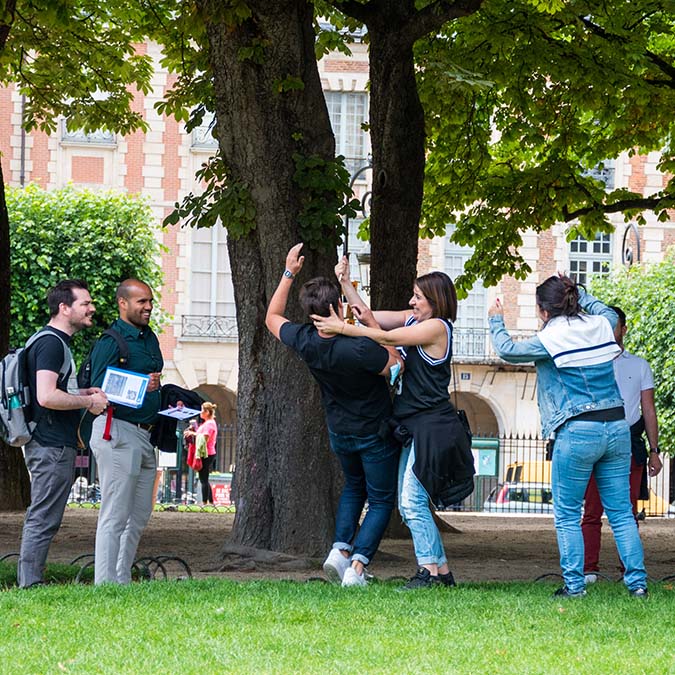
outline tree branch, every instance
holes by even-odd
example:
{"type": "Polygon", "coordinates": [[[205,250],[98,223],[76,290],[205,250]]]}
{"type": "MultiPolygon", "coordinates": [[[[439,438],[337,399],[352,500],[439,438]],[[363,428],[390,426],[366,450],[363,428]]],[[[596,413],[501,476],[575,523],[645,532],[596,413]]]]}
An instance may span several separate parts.
{"type": "Polygon", "coordinates": [[[649,197],[622,200],[609,204],[603,204],[597,203],[592,206],[581,208],[574,211],[568,211],[567,207],[563,205],[563,212],[566,223],[570,221],[594,211],[599,211],[606,214],[615,213],[631,210],[661,210],[675,207],[675,197],[663,196],[649,197]]]}
{"type": "Polygon", "coordinates": [[[7,22],[0,24],[0,53],[3,51],[15,18],[16,0],[8,0],[5,4],[4,14],[8,16],[7,22]]]}
{"type": "MultiPolygon", "coordinates": [[[[675,89],[675,66],[667,62],[660,56],[654,53],[649,50],[645,50],[644,54],[649,61],[669,78],[667,81],[659,80],[647,80],[649,83],[661,86],[665,86],[675,89]]],[[[586,17],[579,17],[580,21],[595,35],[609,42],[627,43],[627,39],[610,33],[606,30],[586,17]]]]}
{"type": "Polygon", "coordinates": [[[371,2],[364,4],[357,2],[354,0],[334,0],[329,3],[346,15],[359,21],[362,23],[367,24],[373,15],[372,4],[371,2]]]}
{"type": "Polygon", "coordinates": [[[454,19],[472,15],[480,9],[484,0],[457,0],[453,1],[445,0],[438,0],[425,7],[415,14],[410,23],[409,28],[409,34],[415,41],[437,30],[446,22],[454,19]]]}

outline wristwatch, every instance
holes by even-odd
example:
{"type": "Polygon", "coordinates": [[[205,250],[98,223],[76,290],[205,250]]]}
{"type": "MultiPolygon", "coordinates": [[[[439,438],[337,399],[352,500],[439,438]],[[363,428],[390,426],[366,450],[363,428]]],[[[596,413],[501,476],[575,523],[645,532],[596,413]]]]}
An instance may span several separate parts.
{"type": "Polygon", "coordinates": [[[660,454],[660,450],[657,445],[657,447],[650,448],[650,453],[653,453],[660,454]]]}
{"type": "Polygon", "coordinates": [[[289,279],[293,279],[295,275],[287,269],[286,269],[283,274],[283,276],[289,279]]]}

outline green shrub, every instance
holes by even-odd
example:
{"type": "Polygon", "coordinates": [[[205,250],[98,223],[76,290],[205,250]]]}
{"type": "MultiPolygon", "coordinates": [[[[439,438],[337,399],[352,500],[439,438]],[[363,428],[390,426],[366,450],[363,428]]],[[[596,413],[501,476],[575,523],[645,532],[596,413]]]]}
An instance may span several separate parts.
{"type": "Polygon", "coordinates": [[[631,352],[646,359],[654,372],[656,408],[659,420],[660,445],[672,454],[675,449],[675,351],[672,334],[672,323],[675,312],[675,248],[670,248],[662,264],[634,265],[629,269],[621,268],[609,277],[593,279],[592,292],[605,303],[618,306],[626,313],[628,330],[625,340],[625,346],[631,352]]]}
{"type": "Polygon", "coordinates": [[[10,345],[15,346],[23,343],[29,335],[49,320],[46,293],[59,281],[66,278],[81,278],[87,282],[96,306],[95,327],[75,337],[73,344],[75,358],[79,361],[94,338],[118,316],[114,290],[122,279],[136,277],[148,283],[156,292],[162,281],[160,258],[161,246],[152,213],[146,201],[120,192],[87,190],[70,187],[46,192],[34,184],[23,188],[7,189],[7,201],[10,220],[11,262],[11,316],[10,345]]]}

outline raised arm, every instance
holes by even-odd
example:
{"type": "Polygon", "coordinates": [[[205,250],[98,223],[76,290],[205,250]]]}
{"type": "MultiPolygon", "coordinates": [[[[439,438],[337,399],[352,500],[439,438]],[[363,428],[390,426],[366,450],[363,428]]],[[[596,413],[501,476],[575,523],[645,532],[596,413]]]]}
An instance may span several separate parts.
{"type": "Polygon", "coordinates": [[[548,353],[537,336],[526,340],[514,342],[504,325],[503,307],[498,298],[488,310],[491,337],[494,349],[498,356],[509,363],[525,363],[539,360],[549,357],[548,353]]]}
{"type": "Polygon", "coordinates": [[[265,322],[268,329],[277,339],[280,339],[280,330],[282,325],[289,321],[284,315],[291,286],[294,278],[301,269],[304,262],[304,256],[299,255],[303,245],[304,244],[300,243],[292,247],[287,254],[285,270],[271,299],[267,310],[265,322]]]}
{"type": "Polygon", "coordinates": [[[615,328],[618,322],[618,316],[612,309],[605,304],[588,293],[581,285],[579,288],[579,304],[586,313],[591,314],[605,316],[609,321],[613,329],[615,328]]]}
{"type": "MultiPolygon", "coordinates": [[[[344,255],[335,267],[335,273],[341,288],[343,294],[359,319],[358,309],[367,308],[367,304],[360,296],[354,287],[350,278],[349,262],[347,257],[344,255]]],[[[372,313],[379,327],[385,330],[389,330],[403,326],[412,312],[408,311],[397,311],[379,310],[372,313]]]]}
{"type": "Polygon", "coordinates": [[[311,317],[317,329],[324,333],[331,334],[342,334],[354,337],[368,337],[382,345],[401,346],[413,346],[420,345],[425,347],[436,344],[440,339],[445,340],[447,334],[445,326],[441,321],[429,320],[410,326],[406,326],[389,330],[361,325],[354,325],[344,322],[330,307],[330,314],[327,318],[315,314],[311,317]]]}

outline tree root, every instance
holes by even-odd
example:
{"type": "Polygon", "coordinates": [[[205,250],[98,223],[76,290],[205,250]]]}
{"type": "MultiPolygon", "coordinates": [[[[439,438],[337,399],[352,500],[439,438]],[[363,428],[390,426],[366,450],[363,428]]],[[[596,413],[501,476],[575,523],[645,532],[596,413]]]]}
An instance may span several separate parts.
{"type": "Polygon", "coordinates": [[[245,546],[225,544],[221,549],[222,564],[215,571],[242,571],[246,572],[279,570],[292,571],[298,571],[316,568],[316,562],[310,559],[298,557],[275,551],[245,546]]]}

